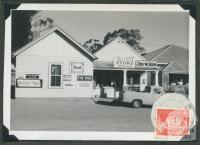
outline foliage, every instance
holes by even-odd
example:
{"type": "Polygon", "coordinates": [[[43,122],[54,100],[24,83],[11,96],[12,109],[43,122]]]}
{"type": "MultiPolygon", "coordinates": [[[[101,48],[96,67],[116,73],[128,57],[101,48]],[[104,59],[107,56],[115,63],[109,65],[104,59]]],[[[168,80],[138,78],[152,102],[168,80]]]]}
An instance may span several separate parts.
{"type": "Polygon", "coordinates": [[[123,28],[121,28],[121,29],[113,31],[112,33],[110,32],[107,33],[104,38],[103,43],[105,45],[117,37],[120,37],[127,43],[132,47],[133,47],[133,49],[140,53],[144,51],[145,50],[144,48],[140,46],[140,42],[143,38],[143,37],[140,32],[141,31],[137,29],[133,29],[127,30],[123,28]]]}
{"type": "Polygon", "coordinates": [[[30,41],[29,36],[31,32],[30,31],[31,28],[30,17],[34,15],[35,13],[36,15],[36,11],[12,11],[12,51],[14,51],[22,47],[28,43],[30,41]]]}
{"type": "Polygon", "coordinates": [[[100,45],[99,40],[93,39],[91,39],[85,42],[83,45],[86,49],[93,53],[99,50],[99,49],[107,44],[113,40],[117,37],[120,37],[135,50],[140,53],[146,50],[144,48],[140,46],[140,42],[142,39],[143,38],[140,32],[141,31],[137,29],[133,29],[127,30],[123,28],[119,29],[112,32],[113,33],[109,32],[104,36],[103,44],[101,44],[100,45]]]}
{"type": "Polygon", "coordinates": [[[99,40],[95,39],[91,39],[87,41],[82,45],[87,49],[87,50],[93,53],[97,51],[97,50],[103,46],[103,45],[99,43],[99,40]]]}

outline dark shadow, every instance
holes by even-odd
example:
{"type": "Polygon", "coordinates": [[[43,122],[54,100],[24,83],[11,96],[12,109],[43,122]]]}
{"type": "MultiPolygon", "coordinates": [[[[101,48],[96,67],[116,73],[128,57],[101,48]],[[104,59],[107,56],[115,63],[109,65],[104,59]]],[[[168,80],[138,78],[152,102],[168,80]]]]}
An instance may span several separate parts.
{"type": "Polygon", "coordinates": [[[121,103],[119,102],[94,102],[97,104],[101,105],[114,106],[121,106],[121,103]]]}
{"type": "Polygon", "coordinates": [[[15,86],[11,86],[11,99],[15,99],[15,86]]]}
{"type": "Polygon", "coordinates": [[[12,142],[14,141],[17,142],[20,140],[15,136],[13,135],[9,135],[9,131],[4,125],[2,128],[3,137],[3,141],[12,142]]]}
{"type": "MultiPolygon", "coordinates": [[[[120,106],[124,107],[133,108],[130,103],[126,103],[117,101],[115,102],[94,102],[97,104],[101,105],[114,106],[120,106]]],[[[152,108],[152,106],[150,105],[142,105],[141,109],[142,108],[152,108]]],[[[135,109],[137,109],[136,107],[135,109]]]]}

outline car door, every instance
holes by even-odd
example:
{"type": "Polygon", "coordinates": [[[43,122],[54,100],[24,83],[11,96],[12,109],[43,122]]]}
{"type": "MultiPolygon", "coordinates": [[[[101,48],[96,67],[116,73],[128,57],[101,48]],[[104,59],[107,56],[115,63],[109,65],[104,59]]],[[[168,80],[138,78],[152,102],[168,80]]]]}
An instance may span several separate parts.
{"type": "Polygon", "coordinates": [[[151,93],[153,92],[148,92],[150,93],[144,93],[142,97],[143,98],[142,101],[143,99],[143,104],[146,105],[152,105],[154,101],[154,97],[152,96],[155,95],[151,93]]]}

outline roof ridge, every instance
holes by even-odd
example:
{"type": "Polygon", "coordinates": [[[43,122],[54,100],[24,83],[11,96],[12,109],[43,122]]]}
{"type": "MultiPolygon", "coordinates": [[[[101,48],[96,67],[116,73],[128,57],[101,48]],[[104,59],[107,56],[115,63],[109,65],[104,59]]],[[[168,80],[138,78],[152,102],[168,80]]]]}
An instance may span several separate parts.
{"type": "Polygon", "coordinates": [[[125,46],[126,46],[134,53],[139,57],[140,57],[140,58],[145,60],[145,58],[138,53],[138,52],[134,50],[134,48],[129,45],[125,40],[122,40],[124,39],[119,36],[117,36],[117,37],[113,39],[108,43],[104,46],[99,49],[99,50],[94,53],[95,54],[96,53],[101,49],[102,49],[111,43],[118,39],[118,40],[122,41],[125,46]]]}
{"type": "Polygon", "coordinates": [[[146,59],[135,50],[134,49],[133,47],[132,47],[124,40],[119,36],[118,36],[120,40],[124,42],[125,45],[129,48],[130,48],[130,50],[134,52],[137,56],[145,60],[146,59]]]}
{"type": "Polygon", "coordinates": [[[108,45],[112,42],[116,40],[119,36],[117,36],[117,37],[111,40],[106,44],[102,47],[98,49],[98,50],[94,52],[94,54],[98,52],[100,50],[108,45]]]}
{"type": "Polygon", "coordinates": [[[172,48],[173,45],[166,45],[164,50],[162,51],[154,57],[150,60],[152,60],[156,58],[161,55],[161,54],[165,52],[169,49],[172,48]]]}
{"type": "Polygon", "coordinates": [[[161,55],[159,54],[164,51],[169,47],[172,45],[167,45],[165,46],[164,46],[160,48],[154,50],[144,55],[144,58],[151,60],[154,59],[157,55],[161,55]],[[149,58],[148,57],[149,55],[153,55],[152,54],[154,55],[149,58]],[[165,49],[162,51],[160,50],[165,49]],[[160,51],[162,52],[159,52],[160,51]],[[158,52],[158,53],[157,54],[157,52],[158,52]]]}
{"type": "Polygon", "coordinates": [[[79,42],[72,36],[68,33],[63,30],[62,28],[55,24],[55,27],[63,33],[65,34],[63,35],[66,35],[71,38],[74,42],[76,42],[77,45],[83,49],[83,52],[84,50],[87,54],[88,53],[94,57],[96,57],[96,56],[86,49],[85,50],[85,46],[84,48],[83,45],[79,42]]]}
{"type": "Polygon", "coordinates": [[[61,32],[59,33],[61,33],[76,45],[83,51],[92,58],[94,59],[98,58],[96,56],[87,50],[77,41],[70,35],[63,30],[58,26],[55,24],[53,28],[49,29],[51,30],[43,34],[34,40],[28,43],[24,46],[14,52],[13,51],[13,55],[14,57],[21,53],[36,43],[41,40],[45,38],[49,35],[57,30],[61,32]]]}
{"type": "Polygon", "coordinates": [[[29,42],[11,54],[13,54],[15,56],[19,54],[25,50],[27,46],[29,48],[30,47],[36,43],[40,40],[44,38],[43,37],[45,38],[46,37],[54,31],[57,29],[54,27],[52,28],[48,31],[44,33],[35,39],[29,42]]]}

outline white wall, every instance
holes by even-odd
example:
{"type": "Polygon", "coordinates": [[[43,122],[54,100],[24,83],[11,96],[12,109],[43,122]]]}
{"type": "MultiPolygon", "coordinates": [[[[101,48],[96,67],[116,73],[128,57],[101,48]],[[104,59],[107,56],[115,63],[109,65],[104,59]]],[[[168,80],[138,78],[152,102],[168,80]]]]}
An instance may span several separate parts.
{"type": "Polygon", "coordinates": [[[19,97],[91,97],[93,84],[92,81],[84,82],[77,81],[77,75],[73,75],[72,79],[74,83],[75,87],[73,88],[49,88],[49,63],[55,62],[58,63],[62,63],[63,68],[62,75],[66,75],[70,74],[70,60],[79,61],[84,61],[84,73],[79,75],[93,75],[93,63],[86,57],[55,33],[53,33],[48,36],[20,54],[16,58],[16,78],[23,77],[27,74],[39,74],[39,78],[43,80],[43,88],[16,88],[16,98],[19,97]],[[89,83],[89,87],[79,88],[79,83],[89,83]]]}

